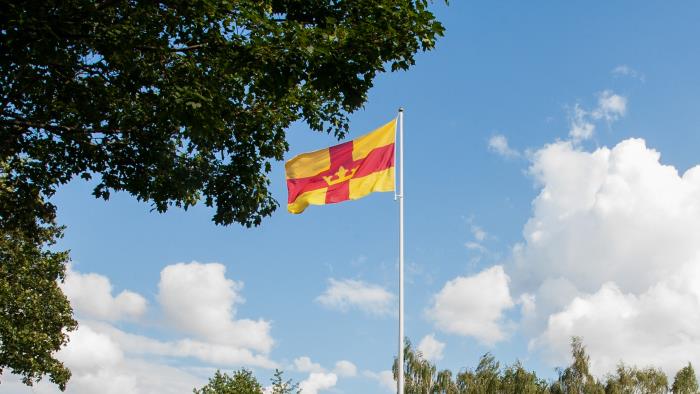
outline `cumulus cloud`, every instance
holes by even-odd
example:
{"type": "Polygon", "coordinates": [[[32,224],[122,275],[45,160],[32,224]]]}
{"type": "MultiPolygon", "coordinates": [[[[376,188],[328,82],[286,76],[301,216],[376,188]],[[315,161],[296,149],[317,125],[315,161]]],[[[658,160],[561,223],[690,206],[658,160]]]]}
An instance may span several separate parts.
{"type": "Polygon", "coordinates": [[[514,247],[512,264],[509,269],[513,294],[520,294],[523,330],[534,338],[530,344],[533,350],[543,351],[555,366],[567,358],[569,340],[572,335],[583,336],[591,356],[594,371],[610,370],[621,360],[642,366],[650,364],[658,365],[671,372],[689,362],[700,363],[700,335],[695,328],[700,324],[700,180],[700,166],[693,167],[681,174],[672,166],[660,163],[660,153],[647,147],[643,139],[628,139],[611,148],[604,147],[588,152],[570,142],[558,142],[545,146],[534,154],[530,171],[542,189],[533,202],[533,213],[523,229],[524,242],[514,247]]]}
{"type": "Polygon", "coordinates": [[[297,358],[293,361],[294,369],[300,372],[320,372],[324,371],[320,364],[312,362],[310,358],[306,356],[301,357],[297,358]]]}
{"type": "Polygon", "coordinates": [[[489,150],[496,153],[501,156],[508,158],[520,157],[520,152],[510,147],[508,142],[507,137],[501,134],[496,134],[491,137],[488,142],[488,146],[489,150]]]}
{"type": "MultiPolygon", "coordinates": [[[[328,371],[318,363],[314,363],[307,355],[294,359],[291,369],[299,372],[310,373],[325,373],[328,371]]],[[[353,377],[357,375],[357,367],[352,362],[345,360],[340,360],[335,363],[335,367],[332,372],[337,377],[353,377]]]]}
{"type": "Polygon", "coordinates": [[[304,394],[316,394],[322,391],[325,391],[335,386],[337,382],[337,377],[335,373],[312,372],[308,377],[300,383],[299,387],[304,394]]]}
{"type": "Polygon", "coordinates": [[[112,295],[112,285],[109,279],[105,276],[93,273],[82,274],[68,266],[65,281],[59,285],[69,299],[73,308],[79,316],[90,318],[113,321],[124,319],[132,319],[140,317],[147,311],[147,301],[143,296],[125,289],[116,296],[112,295]]]}
{"type": "Polygon", "coordinates": [[[515,248],[515,257],[519,267],[518,278],[534,276],[537,280],[563,278],[573,282],[580,291],[595,292],[605,281],[614,281],[625,291],[643,291],[696,255],[700,236],[700,167],[691,168],[681,177],[674,167],[661,164],[659,152],[647,148],[642,139],[630,139],[620,143],[612,149],[601,148],[591,152],[582,151],[566,142],[551,144],[536,153],[531,172],[543,187],[533,202],[533,217],[529,219],[524,228],[525,243],[515,248]]]}
{"type": "MultiPolygon", "coordinates": [[[[207,379],[194,375],[182,368],[172,367],[128,356],[115,340],[88,324],[82,323],[77,330],[69,334],[70,340],[67,346],[57,353],[57,357],[64,362],[73,374],[67,386],[66,392],[74,394],[90,394],[94,393],[117,394],[146,394],[154,393],[175,394],[189,391],[194,387],[202,385],[207,379]]],[[[57,394],[61,393],[56,386],[47,380],[43,380],[30,389],[20,383],[16,376],[3,377],[3,388],[11,393],[29,392],[43,394],[57,394]]]]}
{"type": "Polygon", "coordinates": [[[382,287],[361,281],[349,279],[341,280],[330,278],[329,285],[325,292],[316,298],[316,301],[328,308],[344,311],[355,308],[372,315],[384,315],[391,314],[395,300],[395,296],[382,287]]]}
{"type": "Polygon", "coordinates": [[[435,361],[441,360],[443,357],[443,352],[445,347],[445,343],[441,342],[435,338],[434,334],[429,334],[422,338],[418,345],[417,350],[421,352],[424,358],[428,360],[435,361]]]}
{"type": "Polygon", "coordinates": [[[447,282],[441,290],[435,295],[431,306],[427,313],[428,317],[432,320],[437,328],[445,332],[466,336],[472,336],[484,343],[491,344],[503,340],[506,336],[503,318],[504,311],[514,306],[509,290],[509,279],[502,266],[498,265],[485,270],[472,276],[461,276],[447,282]]]}
{"type": "Polygon", "coordinates": [[[689,361],[697,362],[700,351],[700,342],[697,328],[700,323],[700,300],[698,287],[700,283],[699,260],[674,277],[660,282],[641,294],[624,293],[612,282],[605,283],[597,292],[577,297],[563,310],[550,316],[545,332],[531,342],[533,347],[543,347],[551,360],[562,360],[572,335],[582,336],[592,355],[591,371],[599,376],[614,369],[621,359],[641,366],[652,365],[662,366],[670,376],[689,361]],[[687,274],[691,276],[679,277],[687,274]]]}
{"type": "MultiPolygon", "coordinates": [[[[70,342],[56,356],[74,373],[68,385],[68,392],[75,394],[101,393],[140,394],[189,392],[194,387],[202,386],[215,368],[261,367],[271,369],[279,366],[266,355],[273,343],[269,333],[270,323],[236,318],[236,306],[243,302],[241,294],[242,284],[225,277],[225,266],[216,263],[208,264],[193,263],[169,265],[162,270],[158,297],[165,317],[188,336],[164,340],[125,331],[114,326],[114,320],[145,314],[146,299],[135,293],[125,291],[112,297],[112,284],[107,277],[93,273],[83,274],[69,268],[63,287],[79,314],[79,328],[69,334],[70,342]],[[195,370],[208,370],[202,377],[195,370]],[[186,315],[197,321],[186,322],[186,315]],[[203,327],[207,323],[216,326],[209,328],[203,327]],[[242,337],[233,339],[234,334],[242,337]]],[[[3,378],[3,386],[14,392],[59,393],[56,386],[44,380],[31,389],[23,386],[16,377],[3,378]]],[[[141,321],[134,321],[127,327],[144,329],[141,321]]],[[[321,390],[325,385],[308,383],[321,390]]],[[[151,321],[147,331],[154,330],[151,321]]]]}
{"type": "Polygon", "coordinates": [[[336,362],[335,366],[334,373],[342,377],[353,377],[357,375],[357,367],[352,362],[345,360],[341,360],[336,362]]]}
{"type": "Polygon", "coordinates": [[[212,342],[257,350],[265,353],[269,352],[274,342],[270,334],[270,322],[262,320],[236,319],[236,306],[244,302],[240,292],[244,284],[228,279],[225,275],[226,267],[218,263],[205,264],[193,262],[170,265],[163,269],[160,276],[158,299],[167,318],[182,331],[212,342]]]}
{"type": "Polygon", "coordinates": [[[88,324],[82,324],[79,329],[69,334],[69,345],[59,351],[57,356],[64,362],[71,366],[73,370],[81,371],[92,368],[96,365],[107,367],[111,367],[116,365],[121,362],[124,358],[123,352],[115,342],[106,335],[96,332],[88,324]]]}

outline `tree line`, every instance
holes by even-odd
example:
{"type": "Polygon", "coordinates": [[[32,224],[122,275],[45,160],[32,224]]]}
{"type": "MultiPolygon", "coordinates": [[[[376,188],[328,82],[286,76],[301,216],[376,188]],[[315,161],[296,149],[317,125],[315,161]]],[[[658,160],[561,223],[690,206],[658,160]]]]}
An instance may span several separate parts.
{"type": "MultiPolygon", "coordinates": [[[[590,371],[590,359],[581,338],[573,337],[571,344],[571,364],[564,368],[557,368],[557,379],[549,380],[538,377],[535,372],[526,370],[519,361],[503,367],[489,352],[483,355],[475,369],[462,370],[456,374],[447,369],[438,371],[436,365],[422,357],[421,352],[414,349],[408,340],[404,351],[404,373],[406,385],[405,394],[667,394],[700,394],[694,370],[690,363],[677,372],[672,383],[661,369],[654,367],[640,368],[619,363],[615,371],[608,372],[602,380],[595,378],[590,371]]],[[[393,366],[394,380],[398,375],[397,362],[395,358],[393,366]]]]}
{"type": "MultiPolygon", "coordinates": [[[[487,353],[482,356],[476,368],[463,370],[455,374],[449,369],[438,370],[435,364],[424,358],[420,351],[414,349],[410,341],[406,340],[404,355],[405,394],[668,394],[700,394],[700,390],[694,370],[690,363],[677,372],[671,382],[668,377],[661,369],[654,367],[639,368],[621,363],[601,380],[593,376],[590,371],[590,359],[581,338],[573,337],[571,344],[571,364],[564,368],[557,368],[557,379],[549,380],[538,377],[535,372],[526,370],[520,361],[502,367],[492,354],[487,353]]],[[[231,375],[218,371],[202,389],[194,389],[194,394],[263,394],[263,388],[251,371],[242,368],[231,375]]],[[[273,394],[303,394],[299,387],[290,380],[284,381],[281,371],[276,370],[272,382],[271,390],[273,394]]],[[[399,374],[396,357],[392,367],[395,382],[399,374]]]]}

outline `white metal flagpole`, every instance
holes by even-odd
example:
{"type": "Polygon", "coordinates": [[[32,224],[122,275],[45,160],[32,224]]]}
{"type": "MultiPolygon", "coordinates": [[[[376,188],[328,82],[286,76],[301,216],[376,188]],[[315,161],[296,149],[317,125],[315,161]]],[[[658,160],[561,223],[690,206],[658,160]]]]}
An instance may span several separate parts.
{"type": "Polygon", "coordinates": [[[404,161],[404,155],[403,150],[404,146],[403,137],[403,108],[399,108],[399,190],[398,194],[399,202],[399,324],[398,347],[398,394],[404,394],[404,176],[403,167],[404,161]]]}

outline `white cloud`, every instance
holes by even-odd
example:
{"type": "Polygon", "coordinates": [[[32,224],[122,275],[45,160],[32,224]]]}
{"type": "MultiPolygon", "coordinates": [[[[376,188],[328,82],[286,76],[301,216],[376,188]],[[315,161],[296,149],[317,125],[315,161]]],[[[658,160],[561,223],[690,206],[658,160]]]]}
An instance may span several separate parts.
{"type": "Polygon", "coordinates": [[[382,287],[377,285],[369,284],[362,281],[348,279],[342,280],[338,280],[331,278],[329,281],[329,285],[325,292],[316,298],[316,301],[329,308],[345,311],[351,308],[356,308],[366,313],[376,315],[384,315],[391,314],[395,300],[395,296],[382,287]]]}
{"type": "MultiPolygon", "coordinates": [[[[112,286],[108,278],[95,274],[83,274],[70,270],[65,284],[74,304],[81,311],[78,330],[69,333],[70,343],[56,354],[73,373],[67,391],[74,394],[103,393],[138,394],[191,392],[192,388],[203,386],[216,368],[260,367],[269,369],[279,367],[266,355],[273,342],[269,334],[269,323],[235,319],[235,306],[243,301],[240,292],[242,285],[225,277],[225,268],[220,264],[205,264],[194,263],[169,265],[162,270],[158,298],[168,319],[176,324],[180,330],[197,335],[199,340],[188,337],[163,340],[127,332],[113,326],[111,321],[128,316],[136,316],[145,312],[145,300],[141,297],[111,297],[112,286]],[[184,322],[186,311],[195,322],[184,322]],[[205,322],[218,325],[209,329],[202,327],[205,322]],[[233,340],[230,335],[239,335],[244,338],[233,340]],[[99,302],[88,300],[91,293],[99,302]],[[220,330],[231,330],[225,334],[220,330]],[[175,311],[179,305],[182,311],[175,311]]],[[[56,386],[45,380],[30,388],[21,385],[15,375],[3,380],[14,393],[59,393],[56,386]]],[[[139,320],[129,327],[144,329],[139,320]]],[[[147,330],[153,330],[154,324],[150,320],[147,330]]],[[[157,321],[155,327],[162,327],[161,322],[157,321]]]]}
{"type": "Polygon", "coordinates": [[[697,363],[700,359],[700,335],[696,332],[700,321],[700,263],[698,259],[675,277],[662,281],[639,295],[624,293],[612,282],[605,283],[593,294],[576,297],[565,309],[550,316],[545,332],[531,343],[532,347],[543,347],[551,361],[563,361],[571,336],[582,336],[592,358],[591,372],[599,376],[614,369],[621,360],[641,366],[653,365],[663,367],[670,376],[690,361],[697,363]]]}
{"type": "Polygon", "coordinates": [[[427,314],[434,322],[437,328],[445,332],[474,337],[489,345],[504,339],[506,335],[503,326],[503,312],[514,305],[510,295],[508,284],[509,278],[505,273],[502,266],[494,266],[475,275],[466,277],[458,277],[447,282],[440,292],[434,296],[433,303],[427,314]]]}
{"type": "Polygon", "coordinates": [[[516,150],[510,147],[507,139],[504,135],[496,134],[491,137],[488,142],[488,147],[490,151],[494,152],[503,157],[510,158],[519,157],[520,153],[516,150]]]}
{"type": "MultiPolygon", "coordinates": [[[[136,358],[128,357],[115,341],[107,335],[96,330],[88,324],[82,323],[77,330],[69,334],[71,340],[66,347],[57,353],[57,357],[70,369],[73,375],[68,383],[66,392],[73,394],[90,394],[94,393],[117,394],[154,394],[158,393],[173,394],[191,391],[195,387],[200,386],[207,380],[193,375],[184,369],[155,363],[136,358]]],[[[53,394],[61,393],[56,386],[46,379],[41,381],[31,388],[24,386],[15,375],[3,380],[4,390],[10,389],[10,393],[28,393],[53,394]]]]}
{"type": "Polygon", "coordinates": [[[589,119],[589,113],[579,106],[581,105],[576,104],[570,117],[570,125],[569,136],[576,141],[585,140],[592,137],[595,131],[595,126],[589,119]]]}
{"type": "Polygon", "coordinates": [[[424,358],[428,360],[435,361],[441,360],[443,357],[443,352],[445,347],[445,343],[441,342],[435,338],[434,334],[429,334],[422,338],[418,345],[417,350],[421,352],[424,358]]]}
{"type": "Polygon", "coordinates": [[[270,335],[270,322],[262,320],[236,319],[236,305],[245,302],[240,294],[243,284],[226,278],[224,265],[217,263],[204,264],[196,262],[187,264],[181,263],[168,266],[161,271],[158,299],[167,318],[183,332],[195,335],[207,341],[257,350],[265,353],[269,352],[274,342],[270,335]]]}
{"type": "Polygon", "coordinates": [[[65,281],[59,285],[67,296],[78,316],[113,321],[126,318],[131,319],[140,317],[147,311],[147,301],[141,295],[127,290],[120,292],[116,297],[112,296],[112,285],[107,277],[94,273],[82,274],[68,266],[65,281]]]}
{"type": "Polygon", "coordinates": [[[578,104],[574,106],[569,116],[569,135],[575,143],[577,142],[589,139],[594,135],[596,127],[594,121],[605,120],[608,124],[618,120],[626,114],[627,108],[627,98],[617,94],[610,90],[604,90],[598,94],[598,102],[596,108],[590,111],[586,110],[578,104]]]}
{"type": "Polygon", "coordinates": [[[552,143],[536,153],[531,172],[543,187],[533,203],[534,212],[524,228],[525,244],[515,248],[516,261],[521,269],[515,277],[519,279],[531,277],[540,283],[545,279],[565,278],[570,281],[581,291],[594,292],[604,283],[612,280],[624,291],[641,292],[694,257],[698,250],[700,233],[700,167],[691,168],[681,178],[674,167],[660,164],[658,152],[647,148],[643,140],[631,139],[622,142],[612,149],[601,148],[591,152],[585,152],[565,142],[552,143]]]}
{"type": "Polygon", "coordinates": [[[530,170],[542,188],[533,202],[533,214],[524,227],[524,242],[513,248],[513,264],[509,268],[513,292],[520,295],[523,330],[533,338],[531,347],[549,356],[554,366],[567,359],[570,335],[584,336],[595,371],[611,370],[619,360],[642,366],[658,365],[671,372],[689,361],[700,363],[700,334],[696,329],[700,322],[700,166],[693,167],[681,175],[675,168],[660,162],[660,154],[646,145],[642,139],[628,139],[611,149],[605,147],[589,152],[570,142],[559,142],[545,146],[534,154],[530,170]]]}
{"type": "Polygon", "coordinates": [[[598,107],[592,114],[595,119],[604,119],[609,122],[614,121],[625,115],[627,108],[627,99],[609,90],[605,90],[599,94],[598,101],[598,107]]]}
{"type": "Polygon", "coordinates": [[[215,365],[232,367],[245,366],[253,366],[267,368],[274,368],[278,365],[264,355],[256,354],[249,349],[231,345],[195,340],[188,338],[170,341],[163,341],[139,335],[127,333],[109,325],[91,322],[93,326],[119,344],[124,351],[134,355],[149,356],[163,356],[183,358],[190,357],[215,365]]]}
{"type": "Polygon", "coordinates": [[[300,383],[299,387],[304,394],[316,394],[322,391],[325,391],[335,386],[337,382],[337,376],[333,373],[312,372],[309,377],[300,383]]]}
{"type": "Polygon", "coordinates": [[[69,334],[69,345],[59,351],[57,357],[67,364],[76,372],[92,369],[96,365],[107,367],[112,367],[123,361],[124,355],[122,351],[116,343],[110,338],[93,330],[88,324],[81,324],[80,328],[69,334]]]}
{"type": "Polygon", "coordinates": [[[293,361],[294,365],[294,369],[300,372],[323,372],[324,370],[319,363],[313,363],[310,358],[306,356],[301,357],[297,358],[293,361]]]}
{"type": "Polygon", "coordinates": [[[353,377],[357,375],[357,367],[352,362],[345,360],[341,360],[336,362],[335,366],[334,373],[342,377],[353,377]]]}
{"type": "Polygon", "coordinates": [[[641,82],[645,82],[645,75],[642,73],[626,65],[618,65],[610,72],[615,76],[627,76],[636,79],[640,80],[641,82]]]}
{"type": "Polygon", "coordinates": [[[378,372],[368,371],[364,371],[363,374],[365,377],[369,378],[378,382],[380,386],[386,390],[387,392],[391,392],[395,393],[397,389],[397,384],[393,377],[393,374],[391,370],[385,370],[378,372]]]}

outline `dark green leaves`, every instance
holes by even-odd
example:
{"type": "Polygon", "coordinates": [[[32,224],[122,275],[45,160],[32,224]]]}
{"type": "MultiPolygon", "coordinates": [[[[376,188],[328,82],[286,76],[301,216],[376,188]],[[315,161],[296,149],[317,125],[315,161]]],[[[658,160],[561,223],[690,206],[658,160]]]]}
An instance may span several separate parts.
{"type": "Polygon", "coordinates": [[[284,130],[294,121],[304,120],[311,129],[330,132],[341,138],[348,130],[348,115],[362,106],[377,74],[388,64],[392,70],[406,69],[413,64],[416,51],[432,49],[443,28],[422,1],[242,1],[238,2],[176,1],[161,3],[114,1],[99,3],[78,0],[68,2],[34,1],[2,5],[0,21],[2,29],[0,72],[3,76],[0,107],[0,158],[11,166],[9,177],[37,185],[44,196],[50,196],[56,187],[83,173],[100,174],[95,196],[109,198],[109,190],[124,190],[164,211],[171,205],[187,207],[200,200],[216,208],[216,223],[257,225],[278,206],[269,194],[269,161],[282,159],[287,147],[284,130]]]}

